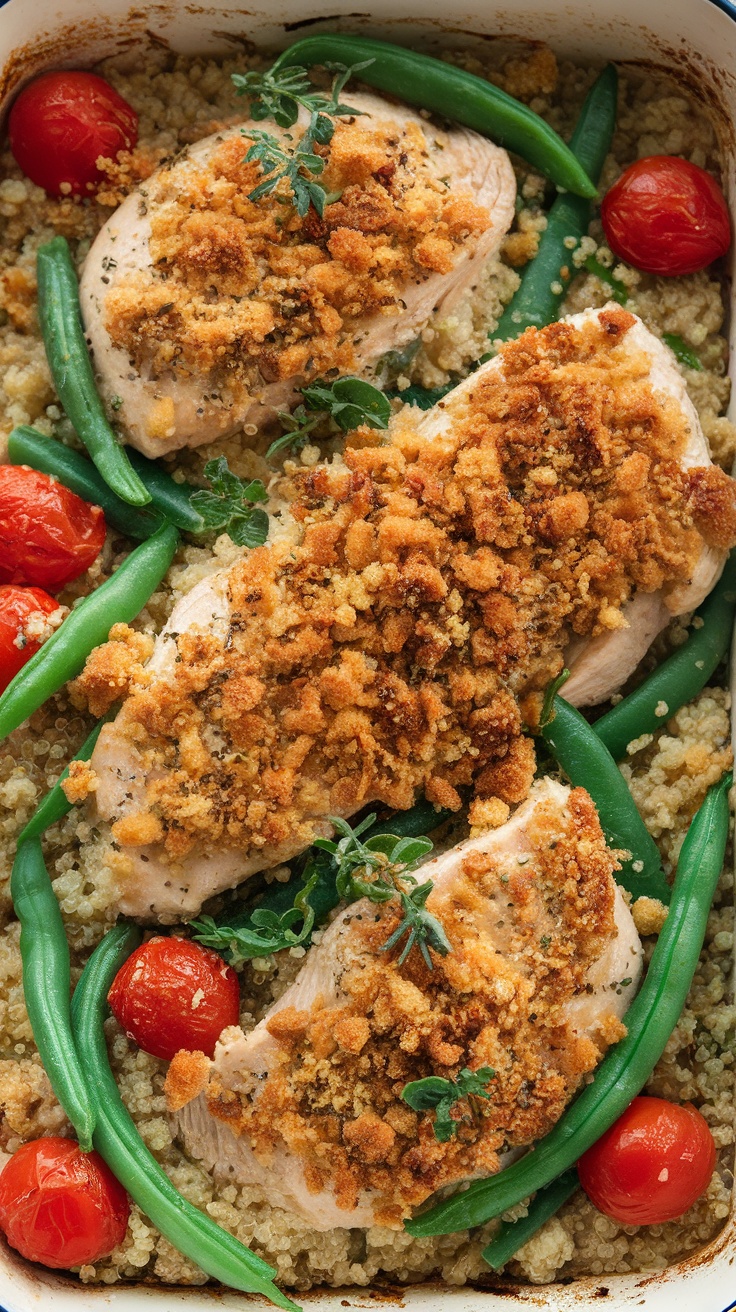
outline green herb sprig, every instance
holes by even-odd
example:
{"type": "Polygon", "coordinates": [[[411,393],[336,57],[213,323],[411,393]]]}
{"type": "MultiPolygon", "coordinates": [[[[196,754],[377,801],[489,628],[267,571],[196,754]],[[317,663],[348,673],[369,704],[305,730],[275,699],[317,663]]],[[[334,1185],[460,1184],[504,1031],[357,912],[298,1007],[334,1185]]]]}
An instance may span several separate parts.
{"type": "Polygon", "coordinates": [[[231,472],[224,456],[206,463],[203,474],[210,481],[211,489],[200,489],[191,496],[191,504],[202,517],[206,531],[226,531],[237,545],[253,548],[263,544],[266,540],[269,526],[268,515],[254,503],[268,500],[268,494],[261,480],[253,480],[247,483],[231,472]]]}
{"type": "Polygon", "coordinates": [[[315,913],[308,899],[319,880],[316,872],[295,897],[293,906],[280,915],[265,908],[255,908],[250,917],[251,927],[218,926],[211,916],[203,916],[188,923],[196,941],[224,953],[231,965],[237,966],[250,959],[267,956],[284,949],[300,945],[310,936],[314,925],[315,913]],[[301,928],[296,932],[292,927],[300,920],[301,928]]]}
{"type": "Polygon", "coordinates": [[[495,1077],[494,1068],[482,1067],[475,1071],[464,1068],[455,1080],[432,1076],[408,1083],[401,1092],[401,1098],[415,1111],[435,1111],[433,1129],[436,1140],[446,1143],[455,1135],[459,1124],[470,1119],[466,1116],[456,1117],[451,1114],[461,1100],[471,1097],[476,1097],[490,1100],[491,1096],[487,1086],[495,1077]]]}
{"type": "Polygon", "coordinates": [[[303,449],[315,427],[329,420],[335,431],[349,432],[363,424],[376,429],[386,429],[391,415],[391,400],[379,389],[359,378],[342,377],[329,384],[319,382],[301,389],[305,401],[291,413],[279,413],[279,418],[286,431],[269,446],[266,456],[269,460],[280,451],[285,450],[295,453],[303,449]]]}
{"type": "Polygon", "coordinates": [[[440,922],[426,910],[426,902],[433,887],[431,879],[420,885],[410,872],[433,847],[428,838],[400,838],[391,834],[377,835],[365,842],[359,836],[376,821],[372,814],[354,828],[338,816],[329,818],[341,838],[315,840],[315,845],[330,853],[338,863],[337,889],[342,899],[350,901],[365,897],[378,904],[399,897],[403,913],[400,923],[383,946],[382,951],[390,950],[406,937],[398,962],[402,966],[414,946],[418,946],[429,969],[433,969],[429,948],[444,956],[451,952],[451,945],[440,922]]]}
{"type": "Polygon", "coordinates": [[[372,59],[349,66],[339,63],[325,64],[327,70],[335,74],[329,94],[317,89],[311,82],[306,68],[299,66],[267,69],[231,75],[238,94],[252,97],[250,108],[251,117],[258,122],[271,118],[280,126],[287,129],[296,123],[300,107],[328,118],[362,115],[362,111],[340,102],[340,95],[350,77],[373,63],[372,59]]]}
{"type": "MultiPolygon", "coordinates": [[[[299,67],[233,75],[233,80],[240,94],[252,94],[251,116],[258,122],[271,117],[285,130],[296,124],[300,107],[307,109],[310,116],[307,128],[293,149],[285,149],[280,139],[266,131],[242,129],[252,143],[245,157],[246,163],[258,162],[266,177],[248,196],[254,202],[274,191],[284,179],[291,191],[295,208],[300,217],[305,217],[311,203],[321,218],[326,205],[338,199],[341,193],[330,193],[316,180],[324,171],[325,159],[316,152],[316,147],[328,145],[335,132],[334,118],[359,115],[363,112],[340,101],[340,94],[351,75],[364,69],[374,61],[368,60],[349,67],[341,64],[329,64],[327,69],[335,74],[329,95],[315,89],[310,82],[306,69],[299,67]]],[[[285,141],[293,143],[292,134],[285,132],[285,141]]]]}

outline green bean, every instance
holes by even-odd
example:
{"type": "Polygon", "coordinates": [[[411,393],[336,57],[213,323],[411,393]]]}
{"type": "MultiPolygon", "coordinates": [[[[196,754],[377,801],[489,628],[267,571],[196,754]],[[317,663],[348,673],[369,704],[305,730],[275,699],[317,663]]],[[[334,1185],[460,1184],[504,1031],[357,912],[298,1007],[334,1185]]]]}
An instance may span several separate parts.
{"type": "Polygon", "coordinates": [[[106,482],[123,500],[137,507],[148,503],[152,498],[134,470],[108,421],[97,390],[81,319],[77,277],[66,240],[57,235],[53,240],[41,246],[37,253],[38,316],[49,365],[56,389],[69,419],[106,482]]]}
{"type": "Polygon", "coordinates": [[[594,723],[595,732],[616,760],[625,758],[628,744],[645,733],[653,733],[672,715],[701,691],[729,649],[736,609],[736,552],[732,552],[727,562],[719,582],[696,613],[687,641],[656,668],[633,692],[594,723]]]}
{"type": "MultiPolygon", "coordinates": [[[[62,772],[58,780],[44,797],[30,820],[19,835],[18,842],[19,848],[27,839],[40,838],[45,831],[71,811],[73,805],[66,797],[62,785],[69,775],[69,765],[62,772]]],[[[112,715],[101,720],[93,729],[72,760],[86,761],[90,759],[102,728],[112,715]]]]}
{"type": "Polygon", "coordinates": [[[131,449],[129,453],[130,461],[150,494],[153,505],[161,512],[166,519],[183,531],[196,536],[207,533],[208,529],[203,518],[191,503],[191,496],[201,489],[186,482],[178,483],[156,462],[148,459],[137,451],[131,449]]]}
{"type": "Polygon", "coordinates": [[[655,947],[643,985],[626,1014],[627,1035],[607,1052],[593,1077],[550,1132],[526,1156],[492,1178],[471,1182],[468,1189],[442,1202],[405,1224],[408,1232],[421,1237],[449,1233],[488,1222],[556,1179],[579,1159],[619,1117],[650,1076],[669,1039],[683,1009],[703,945],[710,907],[723,865],[729,830],[728,790],[733,782],[730,773],[710,789],[691,825],[681,851],[668,915],[655,947]]]}
{"type": "Polygon", "coordinates": [[[538,1191],[528,1210],[527,1215],[513,1222],[502,1222],[493,1239],[482,1251],[482,1258],[495,1270],[500,1270],[519,1250],[563,1205],[580,1188],[576,1169],[572,1169],[538,1191]]]}
{"type": "Polygon", "coordinates": [[[83,499],[102,508],[107,522],[130,538],[140,540],[148,539],[164,523],[164,516],[155,508],[135,507],[124,501],[114,493],[99,473],[92,462],[79,453],[63,445],[60,441],[46,437],[29,426],[19,426],[12,431],[8,440],[9,459],[13,464],[26,466],[52,476],[83,499]]]}
{"type": "MultiPolygon", "coordinates": [[[[590,200],[570,194],[558,196],[549,210],[546,228],[540,238],[537,254],[524,271],[520,285],[502,315],[497,327],[491,334],[493,341],[506,341],[517,337],[529,326],[542,327],[557,319],[560,306],[575,270],[572,258],[574,250],[588,230],[592,209],[590,200]]],[[[597,183],[610,146],[615,125],[618,81],[615,66],[608,65],[588,92],[569,146],[593,181],[597,183]]]]}
{"type": "MultiPolygon", "coordinates": [[[[336,887],[338,866],[332,854],[318,848],[310,848],[300,875],[284,883],[275,882],[269,885],[256,901],[245,909],[234,913],[226,909],[216,917],[216,925],[250,929],[252,912],[257,909],[270,911],[281,916],[293,906],[296,897],[303,892],[313,876],[317,874],[317,882],[309,895],[309,903],[315,914],[315,928],[323,923],[341,900],[336,887]]],[[[452,813],[447,810],[436,810],[431,802],[422,799],[407,811],[390,814],[387,818],[379,820],[361,836],[364,842],[377,834],[389,832],[399,837],[413,837],[425,835],[448,819],[452,813]]],[[[308,946],[311,939],[305,939],[303,946],[308,946]]]]}
{"type": "Polygon", "coordinates": [[[20,946],[23,988],[28,1016],[36,1044],[54,1093],[75,1130],[83,1151],[91,1150],[95,1114],[73,1040],[70,1016],[70,995],[71,989],[69,948],[58,902],[53,890],[38,837],[31,837],[18,846],[11,874],[10,891],[15,911],[21,926],[20,946]]]}
{"type": "Polygon", "coordinates": [[[89,1088],[96,1116],[94,1145],[123,1186],[153,1224],[178,1250],[194,1261],[209,1275],[236,1290],[261,1294],[289,1312],[298,1312],[297,1306],[272,1283],[275,1270],[183,1197],[145,1146],[123,1102],[110,1066],[103,1025],[107,1012],[107,994],[117,971],[140,941],[140,931],[133,925],[118,925],[108,933],[90,957],[73,996],[72,1023],[80,1061],[89,1075],[89,1088]]]}
{"type": "Polygon", "coordinates": [[[106,640],[112,626],[118,622],[128,622],[137,616],[162,580],[173,558],[178,542],[178,532],[173,526],[165,525],[132,552],[113,575],[92,593],[81,600],[62,623],[16,675],[0,697],[0,741],[15,729],[71,678],[79,673],[91,651],[106,640]]]}
{"type": "Polygon", "coordinates": [[[586,788],[595,803],[607,843],[612,847],[632,853],[622,860],[621,870],[616,873],[616,880],[636,898],[645,895],[669,904],[671,891],[662,870],[659,852],[638,811],[628,787],[612,756],[593,728],[579,712],[561,697],[555,696],[553,705],[554,715],[541,730],[555,757],[573,785],[586,788]]]}
{"type": "Polygon", "coordinates": [[[373,62],[358,71],[361,80],[400,99],[460,123],[493,139],[520,156],[558,186],[579,196],[594,197],[597,191],[582,165],[554,130],[530,109],[485,80],[439,60],[393,44],[361,37],[326,33],[302,39],[279,56],[272,72],[285,67],[341,64],[349,66],[368,59],[373,62]]]}

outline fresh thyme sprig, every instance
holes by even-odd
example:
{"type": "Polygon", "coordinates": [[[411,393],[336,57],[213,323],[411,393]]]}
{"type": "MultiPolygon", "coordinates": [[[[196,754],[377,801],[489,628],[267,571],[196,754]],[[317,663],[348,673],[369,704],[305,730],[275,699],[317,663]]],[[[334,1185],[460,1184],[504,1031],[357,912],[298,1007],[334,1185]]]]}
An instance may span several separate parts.
{"type": "Polygon", "coordinates": [[[382,951],[390,950],[407,936],[398,963],[402,965],[414,946],[418,946],[429,969],[433,969],[429,948],[444,956],[451,952],[451,945],[440,922],[428,912],[425,905],[433,886],[431,879],[420,885],[410,872],[432,849],[431,840],[422,837],[402,838],[389,834],[377,835],[363,843],[359,835],[376,821],[372,814],[354,828],[339,817],[330,817],[340,839],[315,839],[315,845],[332,854],[338,864],[336,886],[342,900],[351,901],[364,897],[378,903],[400,898],[403,914],[400,924],[383,946],[382,951]]]}
{"type": "Polygon", "coordinates": [[[224,953],[231,965],[239,965],[250,959],[267,956],[286,948],[297,946],[309,937],[314,925],[315,913],[308,899],[319,880],[316,872],[295,897],[292,907],[280,915],[265,908],[257,908],[251,913],[249,925],[240,927],[218,926],[212,917],[204,916],[189,922],[195,941],[224,953]],[[301,928],[296,933],[292,926],[301,919],[301,928]]]}
{"type": "Polygon", "coordinates": [[[487,1086],[496,1077],[493,1068],[483,1067],[473,1072],[466,1067],[461,1070],[456,1080],[435,1076],[431,1076],[408,1083],[401,1092],[401,1098],[415,1111],[436,1111],[433,1129],[435,1138],[440,1142],[446,1142],[456,1133],[459,1124],[468,1117],[455,1117],[451,1114],[461,1100],[471,1097],[476,1097],[489,1100],[491,1096],[487,1086]]]}
{"type": "MultiPolygon", "coordinates": [[[[359,115],[363,112],[340,101],[340,94],[350,76],[374,61],[370,60],[348,67],[341,64],[330,64],[325,66],[335,74],[330,93],[321,92],[312,87],[305,68],[278,69],[232,75],[239,93],[252,95],[251,115],[257,122],[271,117],[282,129],[296,125],[300,107],[307,109],[310,116],[308,126],[294,149],[285,149],[280,139],[266,131],[242,129],[252,143],[244,161],[259,163],[265,178],[248,196],[254,202],[274,191],[283,179],[288,183],[296,210],[300,217],[305,217],[311,203],[321,218],[327,204],[339,199],[340,193],[330,193],[316,180],[324,171],[325,159],[316,152],[316,147],[328,145],[335,132],[334,118],[359,115]]],[[[287,131],[283,139],[292,144],[293,136],[287,131]]]]}
{"type": "Polygon", "coordinates": [[[262,545],[266,541],[269,526],[267,513],[254,504],[268,499],[268,494],[261,480],[253,480],[247,483],[231,472],[224,456],[205,464],[204,473],[212,488],[198,490],[191,497],[191,503],[201,516],[207,531],[226,531],[237,545],[251,547],[262,545]]]}
{"type": "Polygon", "coordinates": [[[342,377],[329,384],[319,382],[301,389],[306,403],[298,406],[291,414],[280,412],[279,418],[286,431],[268,447],[266,458],[270,459],[281,450],[287,449],[296,454],[305,446],[313,429],[327,419],[331,421],[336,431],[349,432],[363,424],[376,429],[386,429],[392,412],[389,398],[380,390],[364,380],[352,377],[342,377]]]}
{"type": "Polygon", "coordinates": [[[338,63],[325,64],[327,70],[335,74],[329,94],[317,89],[310,81],[307,69],[299,66],[281,68],[277,66],[264,70],[231,75],[238,94],[252,97],[250,112],[253,119],[260,122],[271,117],[281,128],[288,128],[296,124],[300,106],[311,114],[315,112],[324,116],[335,117],[361,115],[363,111],[340,103],[340,95],[350,77],[375,61],[368,60],[349,66],[338,63]]]}

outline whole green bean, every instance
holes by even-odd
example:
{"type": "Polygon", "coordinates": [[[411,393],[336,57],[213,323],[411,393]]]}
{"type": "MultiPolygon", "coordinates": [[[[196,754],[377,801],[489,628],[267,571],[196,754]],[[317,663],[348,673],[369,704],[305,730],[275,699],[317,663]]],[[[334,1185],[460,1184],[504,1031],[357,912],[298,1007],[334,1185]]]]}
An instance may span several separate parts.
{"type": "Polygon", "coordinates": [[[578,1172],[573,1168],[537,1192],[528,1209],[527,1215],[513,1222],[502,1222],[498,1231],[482,1252],[483,1259],[495,1270],[500,1270],[518,1251],[563,1205],[579,1188],[578,1172]]]}
{"type": "Polygon", "coordinates": [[[727,560],[721,579],[696,613],[686,642],[664,661],[629,695],[594,723],[595,732],[616,760],[625,758],[628,744],[643,734],[655,732],[672,715],[701,691],[729,649],[736,610],[736,551],[727,560]]]}
{"type": "MultiPolygon", "coordinates": [[[[58,780],[44,797],[30,820],[19,835],[18,842],[19,848],[27,839],[38,838],[51,826],[63,818],[72,808],[72,804],[68,800],[61,785],[70,773],[68,765],[62,772],[58,780]]],[[[96,725],[72,760],[87,761],[91,757],[102,727],[112,716],[107,716],[96,725]]]]}
{"type": "Polygon", "coordinates": [[[111,627],[118,622],[128,622],[137,616],[162,580],[173,558],[179,538],[178,532],[172,525],[165,525],[130,554],[115,573],[91,594],[81,600],[59,627],[20,670],[0,697],[0,741],[21,724],[55,692],[80,672],[89,653],[107,639],[111,627]]]}
{"type": "MultiPolygon", "coordinates": [[[[536,256],[525,268],[520,285],[504,311],[496,328],[490,335],[494,341],[505,341],[518,337],[528,326],[543,327],[557,319],[560,306],[575,270],[572,258],[575,248],[587,233],[591,217],[591,201],[580,196],[568,194],[557,197],[548,212],[546,228],[541,235],[536,256]]],[[[593,85],[584,103],[570,142],[570,149],[597,185],[612,139],[616,117],[618,75],[614,66],[608,64],[593,85]]]]}
{"type": "Polygon", "coordinates": [[[89,1088],[96,1116],[94,1146],[129,1194],[155,1226],[180,1251],[198,1264],[207,1274],[236,1290],[263,1295],[288,1312],[300,1312],[294,1303],[272,1283],[275,1270],[182,1196],[145,1146],[125,1106],[110,1067],[103,1025],[107,1012],[107,994],[117,971],[140,941],[140,931],[133,925],[118,925],[109,932],[94,951],[75,990],[72,1006],[72,1022],[79,1058],[89,1076],[89,1088]]]}
{"type": "Polygon", "coordinates": [[[101,476],[93,463],[81,454],[65,446],[57,440],[46,437],[29,426],[19,426],[12,431],[8,440],[9,459],[13,464],[26,466],[52,476],[83,499],[102,508],[107,522],[130,538],[145,541],[166,521],[158,509],[132,506],[116,495],[101,476]]]}
{"type": "Polygon", "coordinates": [[[660,1057],[682,1012],[703,944],[711,904],[723,865],[729,830],[728,791],[733,781],[730,773],[710,789],[687,834],[680,855],[670,908],[650,961],[644,983],[626,1014],[627,1035],[609,1050],[590,1081],[553,1128],[526,1156],[492,1178],[472,1182],[469,1187],[405,1224],[410,1234],[423,1237],[448,1233],[486,1223],[565,1173],[609,1128],[644,1085],[660,1057]]]}
{"type": "Polygon", "coordinates": [[[659,852],[638,811],[628,787],[612,756],[593,728],[578,711],[562,698],[556,695],[553,704],[553,717],[540,729],[557,762],[574,785],[586,788],[595,803],[607,843],[612,847],[632,853],[624,859],[615,879],[636,898],[645,895],[669,904],[671,891],[662,870],[659,852]]]}
{"type": "Polygon", "coordinates": [[[60,910],[45,864],[39,838],[32,837],[18,845],[11,875],[10,893],[21,928],[20,944],[23,988],[28,1015],[36,1044],[54,1093],[74,1128],[83,1151],[91,1150],[95,1115],[72,1035],[70,1015],[70,962],[69,949],[60,910]]]}
{"type": "Polygon", "coordinates": [[[341,64],[350,65],[367,60],[373,61],[359,72],[361,80],[400,99],[465,125],[496,141],[523,158],[557,185],[579,196],[594,197],[597,191],[582,165],[554,130],[529,108],[485,80],[434,58],[393,44],[357,36],[325,33],[300,40],[280,55],[272,72],[285,67],[341,64]]]}
{"type": "Polygon", "coordinates": [[[122,500],[136,506],[146,505],[152,498],[134,470],[108,421],[97,390],[81,319],[77,276],[65,238],[57,236],[39,248],[37,256],[38,316],[49,365],[56,389],[68,417],[104,479],[122,500]]]}

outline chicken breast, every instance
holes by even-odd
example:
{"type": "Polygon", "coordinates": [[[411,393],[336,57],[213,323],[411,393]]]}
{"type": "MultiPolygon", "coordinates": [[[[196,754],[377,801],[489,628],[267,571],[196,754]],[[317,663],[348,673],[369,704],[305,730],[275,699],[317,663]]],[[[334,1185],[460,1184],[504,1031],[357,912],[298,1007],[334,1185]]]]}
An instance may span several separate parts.
{"type": "MultiPolygon", "coordinates": [[[[421,790],[437,805],[460,808],[464,789],[472,789],[471,823],[478,824],[525,799],[534,774],[534,749],[521,724],[533,722],[536,695],[572,659],[579,673],[598,659],[609,691],[618,686],[661,625],[662,616],[697,604],[736,537],[736,485],[695,446],[693,414],[678,391],[668,395],[651,360],[663,349],[631,313],[612,306],[524,334],[426,417],[406,406],[385,441],[347,447],[344,459],[293,474],[278,488],[289,501],[294,533],[271,541],[197,587],[176,606],[148,667],[142,666],[125,633],[93,654],[77,687],[97,716],[128,693],[120,714],[101,734],[91,762],[98,817],[111,824],[121,912],[171,923],[196,913],[204,899],[306,848],[331,815],[347,816],[374,803],[405,810],[421,790]]],[[[601,685],[581,691],[578,673],[576,701],[598,700],[601,685]]]]}
{"type": "MultiPolygon", "coordinates": [[[[721,574],[729,551],[704,541],[686,579],[650,591],[641,587],[611,618],[611,626],[596,635],[573,636],[565,652],[565,662],[571,672],[563,696],[575,706],[593,705],[608,699],[627,681],[655,638],[673,617],[694,610],[710,592],[721,574]]],[[[680,414],[679,432],[685,436],[677,451],[657,453],[676,460],[682,471],[712,466],[711,454],[696,411],[672,351],[637,319],[616,345],[617,354],[630,362],[633,370],[646,371],[652,394],[680,414]]],[[[450,432],[481,384],[486,385],[497,374],[505,374],[507,355],[503,350],[462,383],[440,405],[427,412],[418,428],[423,437],[434,443],[450,432]]],[[[600,323],[616,307],[611,303],[601,310],[589,309],[563,321],[580,331],[588,324],[600,323]]],[[[648,471],[630,475],[631,488],[622,487],[623,495],[636,491],[636,478],[650,476],[648,471]]]]}
{"type": "Polygon", "coordinates": [[[166,1082],[169,1104],[187,1152],[222,1180],[262,1187],[271,1202],[301,1214],[319,1231],[341,1226],[397,1225],[436,1189],[498,1170],[514,1151],[545,1134],[608,1045],[626,1033],[621,1020],[637,988],[642,966],[642,949],[629,910],[611,876],[615,861],[607,850],[590,797],[545,778],[507,823],[427,862],[419,874],[434,881],[427,907],[443,926],[452,946],[445,958],[434,953],[431,972],[414,947],[403,966],[382,950],[400,915],[393,903],[380,907],[364,899],[341,912],[310,951],[299,977],[249,1035],[235,1029],[224,1031],[212,1063],[184,1051],[174,1059],[166,1082]],[[459,1101],[457,1133],[442,1144],[435,1139],[429,1113],[415,1114],[399,1097],[405,1083],[431,1075],[454,1079],[462,1068],[492,1067],[488,1098],[459,1101]]]}
{"type": "MultiPolygon", "coordinates": [[[[295,387],[326,373],[364,373],[387,351],[411,343],[437,307],[448,308],[474,281],[512,223],[516,180],[507,153],[475,133],[461,129],[439,130],[413,111],[373,95],[355,94],[348,101],[361,115],[337,124],[320,181],[336,200],[326,206],[323,220],[312,207],[302,220],[285,202],[286,190],[251,201],[248,194],[264,180],[258,163],[244,164],[252,123],[247,121],[202,140],[160,168],[122,204],[98,235],[85,262],[80,291],[83,317],[103,397],[128,441],[149,456],[208,442],[248,425],[261,424],[292,401],[295,387]]],[[[271,122],[264,127],[284,145],[293,146],[293,137],[271,122]]],[[[308,125],[304,109],[298,127],[308,125]]]]}

